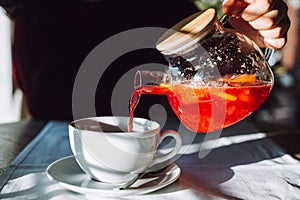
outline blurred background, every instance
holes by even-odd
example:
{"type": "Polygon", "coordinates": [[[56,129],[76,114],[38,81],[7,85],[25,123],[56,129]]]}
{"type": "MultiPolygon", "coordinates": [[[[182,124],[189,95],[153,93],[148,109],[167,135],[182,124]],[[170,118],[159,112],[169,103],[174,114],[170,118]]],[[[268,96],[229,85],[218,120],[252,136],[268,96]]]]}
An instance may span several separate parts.
{"type": "MultiPolygon", "coordinates": [[[[268,100],[262,105],[260,109],[254,112],[251,116],[254,120],[260,123],[290,125],[298,125],[300,121],[300,57],[298,52],[299,50],[300,27],[299,22],[300,18],[299,14],[300,0],[287,0],[289,8],[289,16],[291,20],[291,27],[288,36],[288,43],[281,51],[275,51],[270,60],[270,64],[275,76],[275,86],[268,100]]],[[[27,113],[22,92],[16,85],[14,81],[13,68],[11,49],[13,29],[12,25],[4,10],[0,6],[0,92],[0,123],[4,123],[15,122],[24,119],[29,119],[30,117],[27,113]]],[[[221,0],[194,0],[195,6],[200,10],[210,7],[213,7],[219,10],[219,17],[222,17],[221,6],[221,0]]]]}

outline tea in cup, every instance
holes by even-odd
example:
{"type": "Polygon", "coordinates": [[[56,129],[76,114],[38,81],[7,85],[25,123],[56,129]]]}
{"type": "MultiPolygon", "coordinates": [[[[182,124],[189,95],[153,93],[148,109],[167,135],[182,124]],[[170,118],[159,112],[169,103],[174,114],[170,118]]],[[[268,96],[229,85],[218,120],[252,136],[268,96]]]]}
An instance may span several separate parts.
{"type": "Polygon", "coordinates": [[[69,124],[69,136],[71,148],[77,162],[84,172],[88,174],[93,179],[104,182],[115,183],[121,183],[128,182],[138,177],[139,174],[144,172],[154,165],[168,161],[177,154],[182,144],[182,140],[179,134],[173,130],[169,130],[162,132],[160,126],[157,122],[141,118],[133,118],[133,128],[131,132],[128,132],[128,124],[130,117],[114,116],[106,116],[104,117],[99,117],[87,118],[76,120],[69,124]],[[159,145],[168,136],[175,138],[175,145],[169,153],[161,155],[157,155],[157,149],[159,145]]]}

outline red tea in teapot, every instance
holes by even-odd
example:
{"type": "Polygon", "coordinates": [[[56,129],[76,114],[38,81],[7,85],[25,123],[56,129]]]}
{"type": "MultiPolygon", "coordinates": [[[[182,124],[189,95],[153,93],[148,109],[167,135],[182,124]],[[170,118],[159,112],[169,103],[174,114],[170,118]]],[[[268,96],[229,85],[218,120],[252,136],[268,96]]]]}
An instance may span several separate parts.
{"type": "Polygon", "coordinates": [[[223,86],[218,87],[206,86],[198,86],[194,84],[184,83],[178,84],[174,83],[171,85],[167,84],[153,85],[147,85],[136,88],[131,97],[130,106],[130,116],[133,117],[135,108],[139,101],[141,95],[145,94],[166,95],[172,109],[183,124],[192,131],[197,132],[209,132],[221,129],[229,126],[245,118],[260,106],[267,98],[272,88],[272,84],[266,83],[262,81],[257,81],[254,75],[241,75],[233,80],[225,78],[222,81],[224,82],[223,86]]]}

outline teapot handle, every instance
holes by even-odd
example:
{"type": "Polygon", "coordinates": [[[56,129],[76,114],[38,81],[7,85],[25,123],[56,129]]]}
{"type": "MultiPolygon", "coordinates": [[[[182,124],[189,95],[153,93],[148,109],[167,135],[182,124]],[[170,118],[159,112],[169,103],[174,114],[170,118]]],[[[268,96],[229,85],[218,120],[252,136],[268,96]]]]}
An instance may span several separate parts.
{"type": "Polygon", "coordinates": [[[265,58],[270,65],[270,62],[269,61],[273,54],[275,50],[271,48],[266,48],[264,52],[265,58]]]}

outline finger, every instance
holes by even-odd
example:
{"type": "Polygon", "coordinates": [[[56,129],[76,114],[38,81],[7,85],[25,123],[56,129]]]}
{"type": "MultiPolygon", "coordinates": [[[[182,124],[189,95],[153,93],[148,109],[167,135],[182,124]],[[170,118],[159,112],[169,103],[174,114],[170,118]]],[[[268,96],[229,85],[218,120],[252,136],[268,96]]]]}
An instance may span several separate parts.
{"type": "Polygon", "coordinates": [[[246,22],[241,19],[230,18],[230,22],[235,29],[239,28],[239,32],[244,34],[253,40],[259,47],[263,48],[267,48],[280,49],[285,45],[287,40],[286,37],[286,33],[289,26],[288,26],[284,28],[279,26],[274,28],[275,29],[267,30],[258,30],[254,29],[246,22]]]}
{"type": "Polygon", "coordinates": [[[265,47],[270,48],[276,49],[280,49],[284,47],[287,41],[286,37],[281,37],[283,38],[270,39],[272,38],[264,38],[264,41],[263,42],[265,47]]]}
{"type": "MultiPolygon", "coordinates": [[[[247,1],[243,0],[224,0],[222,4],[222,7],[223,11],[226,15],[236,17],[240,15],[249,4],[247,1]]],[[[247,0],[249,1],[251,0],[247,0]]]]}
{"type": "Polygon", "coordinates": [[[272,10],[266,14],[254,20],[249,22],[250,25],[255,29],[261,30],[265,30],[270,29],[279,23],[279,22],[283,17],[283,15],[279,15],[279,11],[277,10],[272,10]]]}
{"type": "Polygon", "coordinates": [[[275,26],[269,29],[264,30],[260,30],[259,32],[262,37],[273,39],[279,38],[285,36],[290,27],[290,21],[288,17],[284,18],[275,26]]]}
{"type": "Polygon", "coordinates": [[[247,6],[241,14],[242,18],[246,21],[252,21],[264,15],[270,11],[271,11],[274,6],[277,2],[277,0],[254,0],[252,3],[247,6]]]}
{"type": "Polygon", "coordinates": [[[283,36],[285,32],[282,27],[275,27],[275,28],[267,30],[263,30],[259,31],[260,35],[265,38],[274,39],[279,38],[283,36]]]}
{"type": "Polygon", "coordinates": [[[241,18],[235,18],[231,17],[233,18],[229,18],[229,22],[234,29],[240,32],[246,32],[254,30],[252,26],[247,22],[241,18]]]}
{"type": "MultiPolygon", "coordinates": [[[[288,8],[287,8],[286,4],[283,3],[283,1],[276,1],[271,11],[270,11],[256,19],[249,22],[252,27],[259,30],[265,30],[270,29],[273,27],[274,27],[279,24],[282,20],[284,18],[287,16],[287,12],[288,8]]],[[[286,25],[281,23],[282,27],[286,25]]]]}

